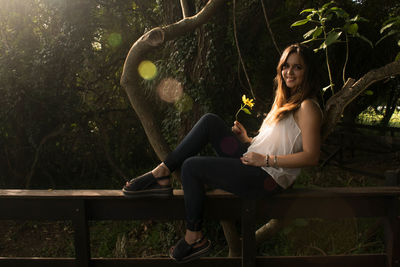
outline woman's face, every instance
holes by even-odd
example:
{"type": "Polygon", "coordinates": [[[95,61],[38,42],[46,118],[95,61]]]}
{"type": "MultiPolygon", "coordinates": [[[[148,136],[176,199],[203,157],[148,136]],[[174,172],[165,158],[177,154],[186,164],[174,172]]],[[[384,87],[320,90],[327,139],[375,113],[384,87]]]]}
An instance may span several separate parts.
{"type": "Polygon", "coordinates": [[[288,57],[286,61],[287,62],[283,64],[281,73],[283,80],[288,88],[292,89],[296,89],[299,85],[300,86],[303,81],[305,72],[305,65],[303,60],[301,56],[297,53],[291,53],[288,57]]]}

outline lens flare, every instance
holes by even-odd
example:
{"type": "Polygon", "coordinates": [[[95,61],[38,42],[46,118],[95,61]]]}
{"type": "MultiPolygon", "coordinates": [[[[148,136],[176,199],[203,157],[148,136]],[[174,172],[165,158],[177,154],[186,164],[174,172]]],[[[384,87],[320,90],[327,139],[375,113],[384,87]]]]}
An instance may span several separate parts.
{"type": "Polygon", "coordinates": [[[220,147],[222,152],[228,155],[234,155],[236,152],[239,146],[237,140],[233,137],[226,137],[222,139],[220,143],[220,147]]]}
{"type": "Polygon", "coordinates": [[[117,33],[111,33],[109,37],[108,38],[108,43],[111,47],[115,47],[119,46],[122,42],[122,38],[121,34],[117,33]]]}
{"type": "Polygon", "coordinates": [[[182,97],[183,93],[183,88],[181,83],[175,79],[171,78],[164,78],[159,84],[157,88],[157,92],[160,98],[164,101],[170,103],[174,103],[176,102],[182,97]]]}
{"type": "Polygon", "coordinates": [[[151,80],[156,76],[157,72],[157,68],[155,65],[155,64],[148,60],[145,60],[141,62],[138,67],[138,72],[141,77],[146,80],[151,80]]]}

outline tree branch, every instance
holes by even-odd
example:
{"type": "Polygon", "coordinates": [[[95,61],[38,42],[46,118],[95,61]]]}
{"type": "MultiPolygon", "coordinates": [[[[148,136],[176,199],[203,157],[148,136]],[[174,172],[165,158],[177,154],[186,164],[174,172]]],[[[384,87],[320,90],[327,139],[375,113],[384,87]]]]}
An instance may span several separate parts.
{"type": "Polygon", "coordinates": [[[187,0],[180,0],[180,3],[182,11],[183,18],[186,18],[190,16],[191,15],[190,8],[188,4],[187,0]]]}
{"type": "Polygon", "coordinates": [[[331,97],[327,102],[325,110],[325,114],[324,123],[322,127],[322,140],[326,139],[328,135],[332,132],[336,124],[338,123],[345,108],[350,103],[365,90],[374,83],[396,75],[400,75],[400,61],[395,61],[384,66],[380,68],[372,70],[367,73],[355,82],[355,79],[348,79],[340,91],[331,97]]]}
{"type": "Polygon", "coordinates": [[[155,122],[156,115],[146,100],[145,93],[141,86],[142,81],[139,77],[137,70],[138,65],[147,53],[159,47],[167,41],[174,39],[192,31],[196,28],[207,22],[221,5],[227,0],[210,0],[199,13],[194,16],[185,18],[173,24],[168,25],[164,27],[158,27],[151,30],[138,39],[132,46],[128,54],[123,67],[123,72],[121,78],[121,84],[127,94],[132,106],[137,114],[142,124],[151,145],[160,159],[164,160],[169,151],[169,148],[161,133],[160,126],[155,122]]]}

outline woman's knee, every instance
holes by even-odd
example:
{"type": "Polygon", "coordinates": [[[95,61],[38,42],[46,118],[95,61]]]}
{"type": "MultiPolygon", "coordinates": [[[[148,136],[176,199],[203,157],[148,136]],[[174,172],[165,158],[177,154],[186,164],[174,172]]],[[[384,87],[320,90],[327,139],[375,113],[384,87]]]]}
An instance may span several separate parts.
{"type": "Polygon", "coordinates": [[[200,119],[202,121],[208,123],[216,123],[214,122],[219,121],[222,119],[219,116],[213,113],[207,113],[203,115],[200,119]]]}
{"type": "Polygon", "coordinates": [[[182,183],[184,183],[189,179],[193,179],[194,174],[199,173],[202,165],[201,164],[201,157],[195,156],[194,157],[190,157],[185,160],[182,165],[181,170],[181,175],[182,183]]]}

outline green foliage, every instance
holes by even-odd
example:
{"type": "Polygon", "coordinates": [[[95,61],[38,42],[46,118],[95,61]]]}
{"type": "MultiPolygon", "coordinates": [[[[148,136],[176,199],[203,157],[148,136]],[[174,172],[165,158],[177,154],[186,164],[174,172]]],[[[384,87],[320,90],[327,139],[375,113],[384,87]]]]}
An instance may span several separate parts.
{"type": "Polygon", "coordinates": [[[346,42],[346,61],[343,68],[343,84],[345,81],[345,72],[349,50],[348,45],[349,37],[356,37],[368,43],[372,47],[372,42],[358,32],[359,27],[358,22],[366,22],[367,20],[358,15],[352,18],[350,18],[349,14],[343,9],[334,5],[334,1],[324,4],[321,8],[317,9],[309,8],[300,12],[300,14],[307,14],[306,19],[294,22],[291,27],[301,26],[310,23],[316,24],[315,28],[311,29],[303,35],[305,41],[302,43],[315,42],[313,41],[323,42],[313,51],[325,50],[325,54],[330,81],[330,85],[324,88],[323,92],[330,88],[334,94],[334,85],[332,77],[331,68],[329,64],[328,47],[339,42],[346,42]],[[344,35],[344,40],[339,39],[344,35]]]}
{"type": "MultiPolygon", "coordinates": [[[[383,23],[383,27],[381,28],[380,33],[385,35],[382,38],[377,41],[376,45],[377,45],[382,41],[387,38],[392,36],[395,37],[395,41],[400,48],[400,16],[395,16],[397,17],[392,17],[387,20],[383,23]]],[[[398,52],[395,58],[396,61],[400,60],[400,52],[398,52]]]]}

